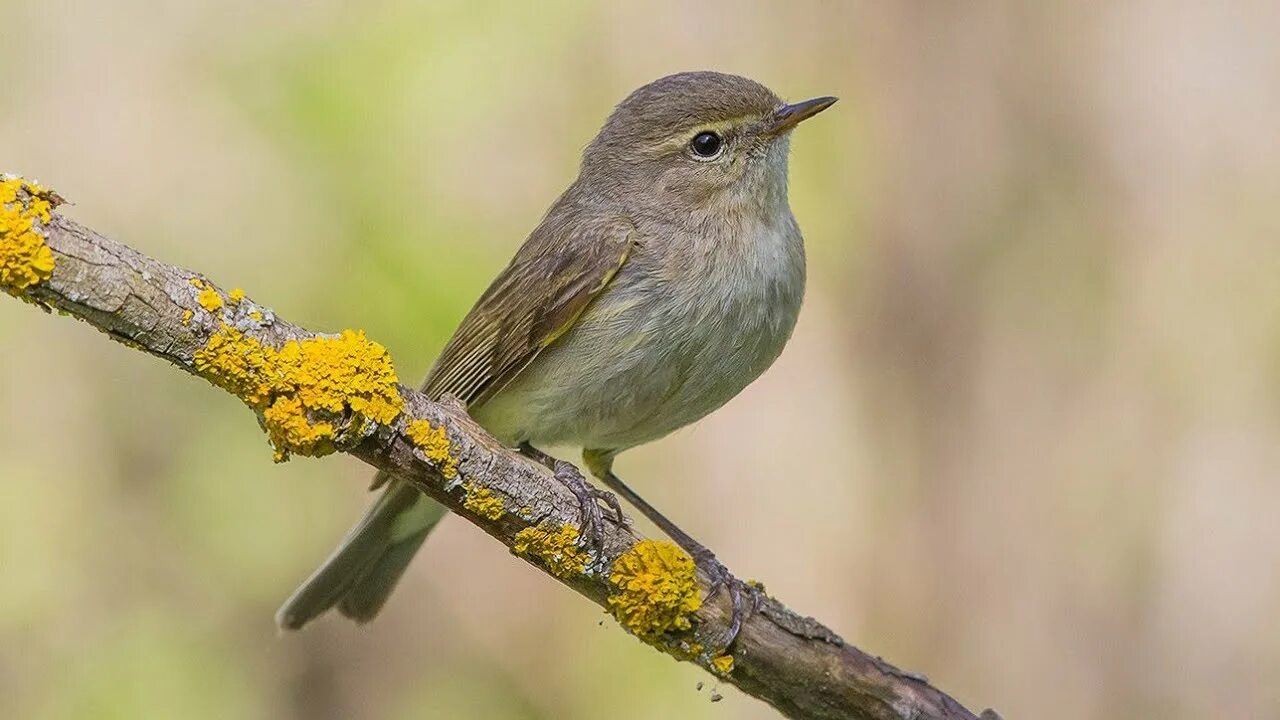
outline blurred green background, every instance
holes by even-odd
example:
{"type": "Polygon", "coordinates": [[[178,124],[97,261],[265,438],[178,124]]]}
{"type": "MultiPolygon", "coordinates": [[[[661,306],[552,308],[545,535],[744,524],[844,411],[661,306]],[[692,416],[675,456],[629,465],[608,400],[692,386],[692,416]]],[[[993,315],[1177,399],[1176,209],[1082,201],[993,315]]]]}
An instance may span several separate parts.
{"type": "MultiPolygon", "coordinates": [[[[1280,43],[1280,6],[1273,1],[995,2],[553,2],[0,0],[6,90],[0,97],[0,169],[41,179],[75,202],[71,216],[157,257],[202,271],[314,329],[362,328],[391,348],[403,378],[420,379],[459,318],[574,173],[579,154],[613,104],[638,85],[676,70],[710,68],[750,75],[792,99],[834,93],[843,102],[799,131],[793,145],[793,207],[808,237],[811,282],[796,337],[773,370],[712,418],[620,460],[621,473],[743,573],[873,652],[928,676],[969,705],[1034,719],[1280,717],[1280,43]]],[[[299,635],[277,636],[271,613],[363,510],[368,470],[345,457],[275,464],[248,411],[226,395],[75,324],[12,301],[0,305],[0,718],[612,718],[775,718],[769,708],[730,689],[713,705],[710,678],[639,646],[586,601],[545,580],[464,522],[451,520],[433,537],[382,618],[363,629],[330,619],[299,635]]]]}

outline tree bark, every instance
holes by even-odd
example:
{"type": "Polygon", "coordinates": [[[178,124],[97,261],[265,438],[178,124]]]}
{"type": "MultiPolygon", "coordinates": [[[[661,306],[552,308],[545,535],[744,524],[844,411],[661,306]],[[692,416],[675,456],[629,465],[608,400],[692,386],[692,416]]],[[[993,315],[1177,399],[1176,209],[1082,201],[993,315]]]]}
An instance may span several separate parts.
{"type": "MultiPolygon", "coordinates": [[[[573,566],[551,551],[530,550],[530,539],[543,529],[579,527],[579,501],[547,469],[504,447],[471,420],[458,403],[431,401],[413,389],[395,385],[403,405],[394,421],[374,424],[333,447],[409,481],[555,579],[609,610],[620,590],[610,579],[616,561],[643,540],[627,523],[607,521],[599,562],[573,566]],[[447,439],[447,459],[427,451],[409,427],[424,420],[447,439]]],[[[818,621],[798,615],[773,598],[766,598],[759,612],[748,615],[731,652],[709,651],[726,632],[731,612],[723,592],[688,614],[687,622],[665,632],[636,634],[642,641],[681,660],[697,663],[720,679],[775,706],[786,717],[810,720],[974,720],[975,715],[918,675],[902,671],[850,645],[818,621]]],[[[196,273],[164,264],[52,212],[46,219],[35,218],[28,231],[38,233],[53,254],[53,273],[20,287],[5,287],[12,296],[77,317],[117,340],[207,379],[197,359],[214,337],[232,327],[243,339],[275,350],[313,338],[325,337],[291,324],[236,291],[226,292],[196,273]]],[[[58,196],[23,184],[14,202],[0,207],[11,221],[42,198],[56,208],[58,196]]],[[[0,221],[0,256],[20,228],[0,221]]],[[[709,579],[698,575],[696,590],[704,594],[709,579]]],[[[0,257],[0,267],[21,259],[0,257]]],[[[262,405],[255,407],[263,423],[262,405]]],[[[991,710],[981,717],[997,718],[991,710]]]]}

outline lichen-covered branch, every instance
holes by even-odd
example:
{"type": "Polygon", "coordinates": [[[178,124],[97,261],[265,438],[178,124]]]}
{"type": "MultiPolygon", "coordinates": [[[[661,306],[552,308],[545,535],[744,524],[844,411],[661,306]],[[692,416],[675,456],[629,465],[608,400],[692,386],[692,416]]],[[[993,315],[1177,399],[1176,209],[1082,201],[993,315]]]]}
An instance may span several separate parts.
{"type": "Polygon", "coordinates": [[[293,455],[318,456],[341,451],[402,477],[509,547],[515,554],[602,606],[638,639],[681,660],[692,662],[796,719],[972,720],[975,715],[919,677],[899,670],[852,647],[815,620],[799,616],[772,598],[747,619],[730,654],[716,649],[730,616],[725,597],[703,602],[707,582],[684,552],[668,542],[642,539],[626,524],[608,523],[601,557],[589,557],[579,543],[578,500],[546,469],[505,448],[474,423],[457,403],[435,403],[399,383],[387,351],[357,330],[323,335],[292,325],[236,288],[228,292],[200,275],[159,262],[57,214],[58,195],[17,178],[0,177],[0,289],[27,302],[79,318],[118,341],[165,360],[237,396],[254,411],[279,462],[293,455]]]}

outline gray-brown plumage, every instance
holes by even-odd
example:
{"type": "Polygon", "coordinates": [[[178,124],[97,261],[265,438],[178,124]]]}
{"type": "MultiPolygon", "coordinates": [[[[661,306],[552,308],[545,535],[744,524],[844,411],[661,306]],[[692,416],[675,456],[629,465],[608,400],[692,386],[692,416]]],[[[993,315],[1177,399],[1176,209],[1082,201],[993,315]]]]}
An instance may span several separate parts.
{"type": "MultiPolygon", "coordinates": [[[[742,77],[709,72],[672,75],[638,89],[616,108],[584,154],[579,174],[465,318],[429,374],[423,390],[432,398],[455,395],[481,425],[507,444],[583,446],[592,471],[621,491],[609,468],[616,453],[657,438],[706,415],[735,395],[774,361],[792,331],[804,290],[803,241],[786,199],[788,136],[795,124],[831,105],[833,97],[787,105],[764,86],[742,77]]],[[[330,558],[283,606],[276,618],[283,628],[297,628],[333,606],[360,622],[376,615],[413,555],[445,510],[406,484],[380,476],[374,486],[388,484],[383,494],[330,558]]]]}

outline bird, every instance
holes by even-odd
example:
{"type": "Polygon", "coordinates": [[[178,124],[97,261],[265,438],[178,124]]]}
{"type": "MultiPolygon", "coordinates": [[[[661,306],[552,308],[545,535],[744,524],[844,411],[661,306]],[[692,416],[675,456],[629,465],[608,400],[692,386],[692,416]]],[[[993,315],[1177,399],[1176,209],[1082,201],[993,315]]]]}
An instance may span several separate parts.
{"type": "MultiPolygon", "coordinates": [[[[646,502],[612,471],[620,452],[659,439],[714,412],[762,374],[779,356],[793,332],[803,300],[806,274],[804,240],[787,198],[791,130],[836,102],[830,95],[789,104],[759,82],[738,75],[697,70],[666,76],[640,87],[619,103],[583,152],[579,172],[461,322],[427,376],[422,390],[430,399],[457,398],[483,428],[504,443],[548,464],[583,504],[584,542],[599,541],[602,500],[622,519],[615,494],[591,486],[573,465],[542,453],[541,446],[580,446],[588,472],[635,506],[686,551],[714,581],[710,593],[729,586],[734,613],[726,647],[741,626],[742,592],[752,589],[732,578],[711,552],[646,502]]],[[[448,511],[408,483],[380,472],[372,484],[383,492],[323,564],[284,603],[275,617],[281,629],[296,630],[332,608],[359,623],[375,618],[427,536],[448,511]]]]}

